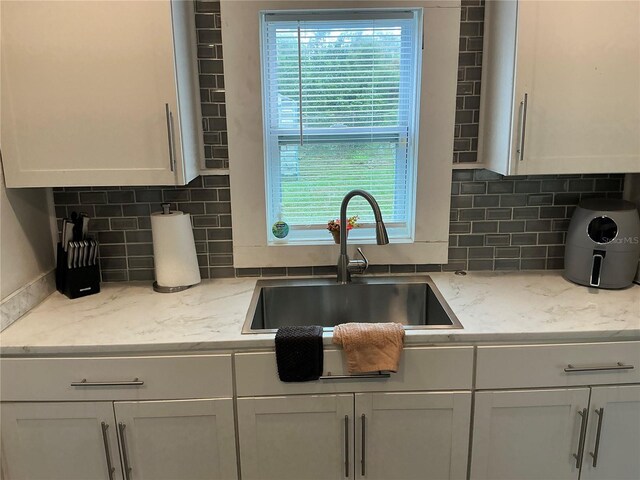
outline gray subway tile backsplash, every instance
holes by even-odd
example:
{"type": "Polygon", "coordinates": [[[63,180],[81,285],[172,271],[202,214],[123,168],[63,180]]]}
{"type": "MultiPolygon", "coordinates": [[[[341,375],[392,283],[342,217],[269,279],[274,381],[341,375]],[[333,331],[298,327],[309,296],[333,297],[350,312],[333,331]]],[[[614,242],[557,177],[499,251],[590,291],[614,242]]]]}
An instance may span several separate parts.
{"type": "Polygon", "coordinates": [[[504,259],[496,258],[494,262],[494,270],[520,270],[520,259],[504,259]]]}
{"type": "Polygon", "coordinates": [[[519,219],[535,219],[539,218],[541,209],[537,207],[518,207],[513,209],[512,214],[514,220],[519,219]]]}
{"type": "MultiPolygon", "coordinates": [[[[504,177],[491,171],[478,169],[460,169],[453,172],[451,194],[449,263],[441,265],[426,264],[410,265],[371,265],[368,272],[378,274],[472,270],[562,269],[563,264],[565,232],[576,205],[581,199],[595,196],[622,197],[623,175],[567,175],[504,177]]],[[[231,212],[229,177],[224,175],[198,177],[185,187],[79,187],[54,190],[55,211],[59,221],[73,211],[85,211],[92,217],[91,229],[101,243],[101,265],[103,282],[153,280],[153,251],[149,214],[159,210],[162,201],[171,203],[171,208],[190,212],[202,278],[242,276],[335,275],[335,266],[260,268],[233,269],[231,212]]],[[[196,14],[206,168],[227,168],[229,163],[227,146],[225,94],[222,58],[220,4],[215,1],[196,1],[196,14]]],[[[457,107],[453,159],[454,163],[475,162],[477,155],[484,0],[462,0],[457,107]]]]}
{"type": "Polygon", "coordinates": [[[505,246],[510,245],[511,241],[511,236],[507,234],[499,234],[495,235],[485,235],[485,244],[488,246],[505,246]]]}
{"type": "Polygon", "coordinates": [[[486,220],[510,220],[512,217],[512,210],[508,208],[487,208],[486,220]]]}
{"type": "Polygon", "coordinates": [[[544,270],[546,267],[546,259],[542,258],[522,258],[520,261],[520,270],[544,270]]]}
{"type": "Polygon", "coordinates": [[[546,258],[547,254],[547,247],[543,246],[525,246],[520,248],[520,256],[523,258],[546,258]]]}
{"type": "Polygon", "coordinates": [[[510,245],[533,245],[537,244],[537,234],[533,233],[523,233],[521,234],[515,234],[511,235],[510,245]]]}
{"type": "Polygon", "coordinates": [[[521,250],[520,247],[496,247],[495,250],[495,258],[520,258],[521,254],[521,250]]]}

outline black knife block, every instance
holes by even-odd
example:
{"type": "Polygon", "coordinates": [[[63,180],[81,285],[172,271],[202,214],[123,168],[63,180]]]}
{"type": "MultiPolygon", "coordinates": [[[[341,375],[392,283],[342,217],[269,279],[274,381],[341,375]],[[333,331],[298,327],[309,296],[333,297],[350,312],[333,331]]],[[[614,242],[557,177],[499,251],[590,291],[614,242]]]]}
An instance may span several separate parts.
{"type": "Polygon", "coordinates": [[[100,271],[98,263],[88,266],[72,268],[68,268],[68,257],[62,246],[61,242],[57,244],[57,252],[56,283],[57,290],[67,296],[68,298],[73,299],[101,292],[100,291],[100,271]]]}

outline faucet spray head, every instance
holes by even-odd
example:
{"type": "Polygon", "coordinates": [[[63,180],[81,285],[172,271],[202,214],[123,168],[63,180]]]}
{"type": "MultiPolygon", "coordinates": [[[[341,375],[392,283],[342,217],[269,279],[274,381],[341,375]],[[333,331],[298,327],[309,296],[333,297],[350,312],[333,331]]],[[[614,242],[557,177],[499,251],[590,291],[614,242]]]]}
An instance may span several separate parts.
{"type": "Polygon", "coordinates": [[[386,228],[383,222],[381,221],[376,221],[376,228],[375,226],[376,234],[376,241],[378,245],[384,245],[389,244],[388,234],[387,233],[386,228]]]}

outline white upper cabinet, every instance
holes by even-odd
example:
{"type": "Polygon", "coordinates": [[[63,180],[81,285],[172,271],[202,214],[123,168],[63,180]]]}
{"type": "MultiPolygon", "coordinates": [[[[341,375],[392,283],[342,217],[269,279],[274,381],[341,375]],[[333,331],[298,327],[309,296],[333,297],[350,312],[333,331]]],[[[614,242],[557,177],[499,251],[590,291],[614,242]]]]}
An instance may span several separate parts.
{"type": "Polygon", "coordinates": [[[202,133],[196,59],[196,45],[193,4],[185,1],[88,1],[82,2],[14,1],[1,1],[0,13],[1,35],[1,142],[3,166],[8,187],[111,185],[184,185],[196,176],[203,156],[202,133]]]}
{"type": "Polygon", "coordinates": [[[486,3],[479,148],[481,161],[491,170],[508,175],[570,173],[623,173],[640,171],[640,2],[590,2],[492,1],[486,3]]]}

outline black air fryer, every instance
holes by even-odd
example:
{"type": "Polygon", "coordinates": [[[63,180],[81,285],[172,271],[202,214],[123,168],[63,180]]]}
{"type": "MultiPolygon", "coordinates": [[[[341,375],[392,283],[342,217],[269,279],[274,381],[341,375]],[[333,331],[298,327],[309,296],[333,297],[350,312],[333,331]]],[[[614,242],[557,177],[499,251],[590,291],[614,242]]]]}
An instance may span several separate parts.
{"type": "Polygon", "coordinates": [[[595,198],[581,201],[570,222],[565,251],[565,268],[564,275],[568,280],[585,286],[613,289],[625,288],[633,282],[638,266],[638,260],[640,253],[640,219],[637,208],[633,203],[617,199],[595,198]]]}

